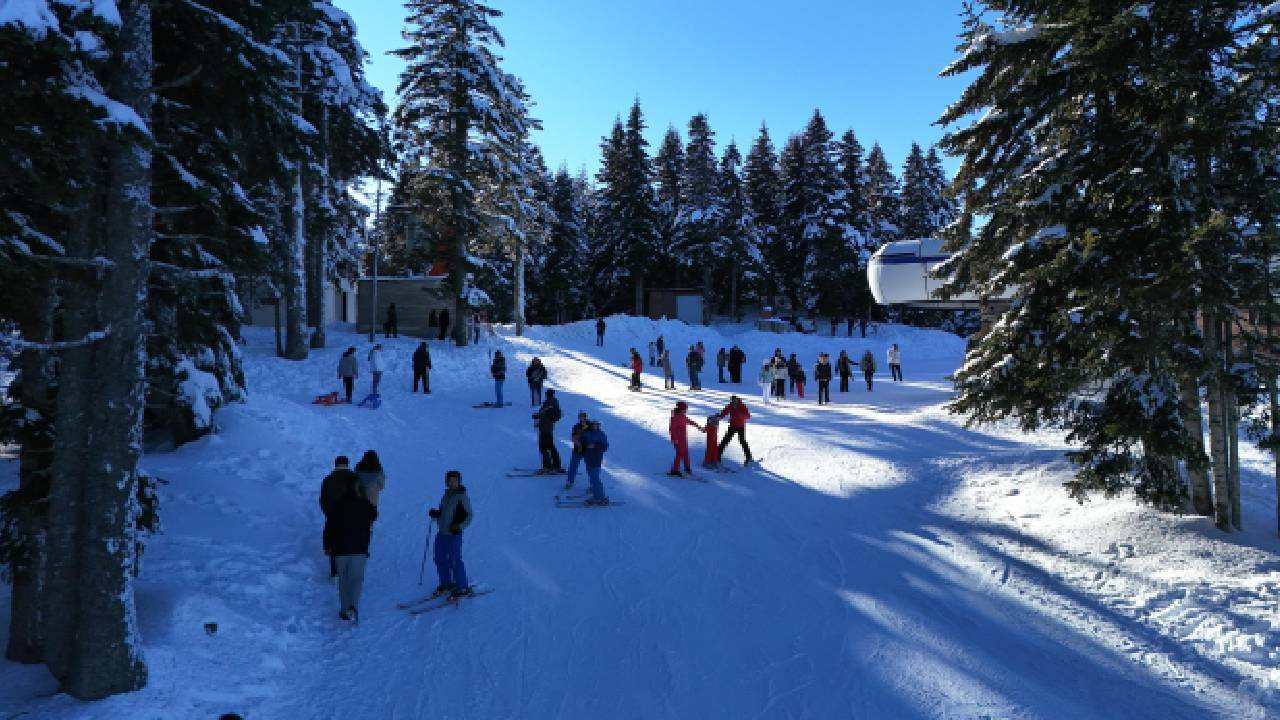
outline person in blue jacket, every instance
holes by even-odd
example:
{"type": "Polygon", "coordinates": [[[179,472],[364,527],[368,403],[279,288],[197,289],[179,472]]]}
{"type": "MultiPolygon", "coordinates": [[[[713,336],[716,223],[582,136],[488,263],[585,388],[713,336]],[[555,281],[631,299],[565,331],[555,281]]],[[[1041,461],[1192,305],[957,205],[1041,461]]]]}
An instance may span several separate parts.
{"type": "Polygon", "coordinates": [[[604,454],[608,448],[608,439],[601,429],[600,421],[592,420],[589,429],[580,434],[580,441],[583,448],[583,460],[591,487],[592,497],[586,500],[584,504],[593,505],[607,505],[609,500],[604,491],[603,485],[600,479],[600,473],[604,454]]]}
{"type": "Polygon", "coordinates": [[[461,553],[463,532],[470,523],[473,516],[471,503],[461,482],[461,473],[457,470],[447,470],[445,477],[446,489],[437,508],[432,508],[428,514],[438,522],[438,530],[435,540],[434,560],[439,576],[439,585],[436,590],[437,595],[448,593],[455,599],[474,594],[468,581],[461,553]]]}

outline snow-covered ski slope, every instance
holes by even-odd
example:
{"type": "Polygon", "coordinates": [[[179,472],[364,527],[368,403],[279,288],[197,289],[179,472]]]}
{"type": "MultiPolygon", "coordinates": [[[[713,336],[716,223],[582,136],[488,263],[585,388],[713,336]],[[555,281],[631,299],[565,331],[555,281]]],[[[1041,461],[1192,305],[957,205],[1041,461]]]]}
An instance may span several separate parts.
{"type": "MultiPolygon", "coordinates": [[[[1259,718],[1280,716],[1280,546],[1270,530],[1269,458],[1246,445],[1246,533],[1222,536],[1203,519],[1162,516],[1123,499],[1077,505],[1059,488],[1068,475],[1059,435],[968,429],[943,409],[964,341],[942,333],[887,326],[864,340],[686,327],[679,323],[611,317],[603,349],[595,346],[593,323],[531,328],[524,339],[504,335],[461,350],[433,342],[432,396],[409,394],[411,339],[388,340],[381,409],[312,406],[313,396],[336,389],[336,359],[349,342],[366,352],[364,339],[337,327],[330,346],[300,364],[275,359],[270,334],[250,328],[246,353],[251,399],[218,413],[219,433],[176,450],[146,455],[145,468],[169,481],[162,489],[165,532],[149,542],[136,596],[151,681],[142,692],[85,705],[60,696],[44,669],[0,662],[0,718],[210,718],[229,711],[251,718],[1259,718]],[[374,534],[358,629],[341,622],[320,545],[319,483],[338,452],[355,457],[371,447],[380,453],[389,476],[374,534]],[[618,509],[556,509],[563,477],[508,478],[509,468],[537,466],[536,437],[522,371],[534,355],[543,357],[565,413],[557,433],[566,462],[568,426],[579,408],[600,419],[610,439],[604,481],[618,509]],[[434,567],[417,587],[429,508],[438,502],[447,468],[461,469],[476,512],[463,549],[471,579],[496,591],[442,611],[413,616],[395,606],[435,586],[434,567]],[[672,458],[665,431],[671,405],[685,398],[699,423],[738,389],[753,413],[747,435],[764,468],[744,471],[736,444],[726,452],[735,474],[706,474],[708,484],[663,476],[672,458]],[[804,401],[762,406],[755,371],[776,346],[798,354],[810,374],[817,351],[873,351],[881,370],[870,394],[857,377],[831,407],[817,407],[812,381],[804,401]],[[627,348],[645,348],[662,331],[681,367],[676,392],[649,370],[642,394],[627,391],[627,348]],[[498,346],[509,356],[508,409],[472,409],[492,396],[487,354],[498,346]],[[741,388],[716,383],[713,352],[735,341],[749,354],[741,388]],[[682,356],[697,338],[709,348],[702,393],[688,393],[682,356]],[[902,345],[905,383],[888,383],[883,351],[893,341],[902,345]]],[[[703,437],[690,429],[695,464],[703,452],[703,437]]],[[[13,484],[14,462],[0,460],[5,485],[13,484]]],[[[355,398],[369,391],[363,372],[355,398]]]]}

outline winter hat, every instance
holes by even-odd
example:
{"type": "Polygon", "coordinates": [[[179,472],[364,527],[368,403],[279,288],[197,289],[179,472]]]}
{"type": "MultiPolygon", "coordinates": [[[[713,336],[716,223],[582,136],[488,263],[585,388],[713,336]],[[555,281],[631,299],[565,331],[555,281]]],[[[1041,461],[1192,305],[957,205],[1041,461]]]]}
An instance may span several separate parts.
{"type": "Polygon", "coordinates": [[[719,414],[712,414],[707,417],[706,422],[707,425],[717,425],[720,419],[719,414]]]}
{"type": "Polygon", "coordinates": [[[687,402],[683,401],[677,401],[676,408],[680,410],[687,410],[688,406],[687,402]]]}

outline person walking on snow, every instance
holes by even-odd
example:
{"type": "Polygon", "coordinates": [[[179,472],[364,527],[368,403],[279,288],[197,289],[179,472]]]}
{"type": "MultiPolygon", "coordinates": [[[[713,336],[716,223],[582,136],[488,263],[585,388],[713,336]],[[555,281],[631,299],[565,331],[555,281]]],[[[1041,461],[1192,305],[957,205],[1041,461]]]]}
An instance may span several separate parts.
{"type": "Polygon", "coordinates": [[[705,359],[705,348],[702,341],[698,340],[695,345],[695,348],[699,355],[705,359]]]}
{"type": "Polygon", "coordinates": [[[655,344],[653,340],[648,343],[648,350],[649,366],[652,367],[656,365],[656,359],[655,344]]]}
{"type": "Polygon", "coordinates": [[[785,400],[786,392],[786,382],[788,375],[788,371],[785,360],[779,355],[774,357],[773,362],[774,392],[774,396],[780,401],[785,400]]]}
{"type": "Polygon", "coordinates": [[[869,348],[863,354],[860,359],[859,366],[864,376],[868,391],[872,391],[873,378],[876,368],[874,358],[869,348]]]}
{"type": "Polygon", "coordinates": [[[553,389],[547,389],[546,398],[539,410],[532,415],[538,430],[538,444],[542,466],[542,473],[560,473],[564,472],[554,438],[554,430],[555,424],[562,416],[561,410],[553,389]]]}
{"type": "Polygon", "coordinates": [[[690,380],[690,390],[701,390],[699,375],[703,365],[703,360],[702,355],[698,353],[695,346],[691,346],[685,359],[686,365],[690,380]]]}
{"type": "Polygon", "coordinates": [[[398,314],[396,308],[395,303],[390,303],[387,310],[384,326],[384,335],[388,338],[398,338],[398,314]]]}
{"type": "Polygon", "coordinates": [[[830,383],[832,376],[832,370],[827,353],[820,353],[817,361],[814,367],[814,376],[818,389],[818,405],[830,404],[830,383]]]}
{"type": "Polygon", "coordinates": [[[335,526],[332,521],[334,512],[339,500],[356,486],[358,479],[356,475],[349,467],[349,458],[342,454],[335,458],[334,469],[323,479],[319,499],[320,507],[325,518],[325,522],[322,532],[322,544],[325,554],[329,556],[331,577],[337,578],[338,574],[336,556],[333,551],[333,535],[335,526]]]}
{"type": "Polygon", "coordinates": [[[419,381],[420,380],[423,387],[424,394],[430,394],[429,383],[429,372],[432,367],[429,351],[427,347],[427,343],[424,340],[415,351],[412,358],[413,368],[413,392],[417,392],[419,381]]]}
{"type": "Polygon", "coordinates": [[[602,317],[599,317],[596,322],[595,326],[596,332],[596,345],[602,347],[604,344],[604,337],[606,326],[605,322],[602,317]]]}
{"type": "Polygon", "coordinates": [[[675,450],[675,457],[668,475],[682,477],[678,467],[683,462],[685,473],[691,474],[690,459],[688,447],[687,427],[692,426],[700,430],[704,429],[686,416],[688,405],[685,401],[680,401],[673,410],[669,423],[669,435],[675,450]]]}
{"type": "Polygon", "coordinates": [[[749,465],[753,462],[752,455],[745,436],[745,424],[751,417],[749,410],[738,396],[734,395],[730,399],[729,404],[720,412],[719,417],[729,417],[729,429],[718,445],[718,457],[722,458],[724,451],[734,436],[737,436],[745,457],[744,466],[749,465]]]}
{"type": "Polygon", "coordinates": [[[718,442],[718,432],[719,416],[715,414],[708,416],[705,422],[706,447],[704,455],[703,467],[709,469],[720,469],[718,442]]]}
{"type": "Polygon", "coordinates": [[[592,497],[584,502],[589,505],[605,505],[609,504],[609,499],[605,494],[604,489],[600,476],[604,454],[609,446],[607,436],[603,432],[599,421],[592,420],[587,430],[581,433],[580,438],[583,448],[583,460],[591,488],[592,497]]]}
{"type": "Polygon", "coordinates": [[[632,374],[630,389],[634,391],[638,391],[642,389],[641,380],[641,374],[644,368],[642,359],[636,348],[631,348],[631,355],[629,363],[632,374]]]}
{"type": "Polygon", "coordinates": [[[367,357],[372,378],[372,387],[371,394],[378,396],[379,392],[381,379],[384,371],[384,363],[381,344],[375,344],[369,352],[367,357]]]}
{"type": "Polygon", "coordinates": [[[356,348],[352,345],[344,353],[338,362],[337,375],[343,383],[345,392],[346,402],[351,404],[355,380],[358,376],[358,362],[355,354],[356,348]]]}
{"type": "Polygon", "coordinates": [[[807,379],[806,371],[797,363],[795,370],[795,388],[796,394],[799,399],[803,399],[805,396],[804,392],[807,379]]]}
{"type": "Polygon", "coordinates": [[[329,523],[332,527],[332,549],[338,577],[339,617],[358,624],[360,599],[371,537],[371,525],[377,517],[377,510],[361,492],[358,481],[353,481],[331,509],[329,523]]]}
{"type": "Polygon", "coordinates": [[[774,391],[773,369],[770,361],[765,359],[758,374],[758,381],[762,388],[762,403],[768,404],[770,396],[774,391]]]}
{"type": "Polygon", "coordinates": [[[362,495],[376,508],[378,504],[379,495],[385,488],[386,481],[385,474],[377,454],[374,450],[367,450],[354,468],[362,495]]]}
{"type": "Polygon", "coordinates": [[[789,358],[786,363],[788,382],[788,390],[794,394],[796,381],[801,367],[795,353],[791,353],[789,358]]]}
{"type": "Polygon", "coordinates": [[[583,447],[581,437],[584,432],[590,428],[590,424],[586,411],[580,411],[577,416],[578,420],[571,428],[571,444],[572,450],[567,475],[566,489],[572,488],[574,483],[578,467],[583,458],[583,447]]]}
{"type": "Polygon", "coordinates": [[[529,386],[531,397],[531,406],[537,406],[543,402],[543,384],[547,376],[547,372],[540,358],[534,357],[526,371],[526,378],[529,386]]]}
{"type": "Polygon", "coordinates": [[[504,406],[503,388],[507,366],[505,358],[500,350],[496,350],[493,359],[491,363],[490,372],[495,384],[495,394],[496,396],[495,407],[500,408],[504,406]]]}
{"type": "Polygon", "coordinates": [[[741,382],[741,371],[746,361],[746,354],[735,344],[729,351],[727,357],[727,363],[731,382],[736,384],[741,382]]]}
{"type": "Polygon", "coordinates": [[[657,338],[655,342],[655,348],[660,362],[660,359],[666,349],[664,337],[660,334],[657,338]]]}
{"type": "Polygon", "coordinates": [[[891,377],[894,382],[902,381],[902,374],[900,364],[900,351],[897,344],[893,343],[887,352],[887,359],[889,368],[891,371],[891,377]]]}
{"type": "Polygon", "coordinates": [[[660,359],[660,364],[663,370],[664,378],[664,389],[675,389],[675,383],[674,374],[669,353],[669,350],[663,350],[660,359]]]}
{"type": "Polygon", "coordinates": [[[721,385],[725,383],[724,372],[727,362],[727,354],[724,348],[720,347],[716,355],[716,363],[718,370],[718,381],[721,385]]]}
{"type": "Polygon", "coordinates": [[[463,532],[472,521],[473,511],[466,489],[461,483],[461,473],[457,470],[447,470],[445,477],[446,489],[437,507],[429,510],[428,515],[437,521],[438,529],[435,539],[434,560],[439,578],[439,584],[435,592],[437,596],[448,592],[453,600],[474,594],[468,581],[462,557],[463,532]]]}
{"type": "Polygon", "coordinates": [[[839,391],[843,393],[848,391],[849,378],[852,374],[852,361],[847,355],[846,351],[842,350],[836,362],[836,372],[840,378],[840,386],[839,391]]]}

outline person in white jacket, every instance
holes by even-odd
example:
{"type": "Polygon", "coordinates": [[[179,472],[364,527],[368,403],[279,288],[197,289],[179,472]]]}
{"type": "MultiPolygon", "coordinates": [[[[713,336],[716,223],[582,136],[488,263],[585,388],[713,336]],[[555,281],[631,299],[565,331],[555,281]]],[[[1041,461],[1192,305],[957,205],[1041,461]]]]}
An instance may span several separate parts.
{"type": "Polygon", "coordinates": [[[381,344],[375,344],[373,348],[369,351],[368,358],[369,367],[372,378],[372,388],[371,393],[375,395],[379,394],[380,383],[384,369],[384,363],[381,344]]]}
{"type": "Polygon", "coordinates": [[[902,380],[902,374],[900,364],[900,350],[895,342],[887,351],[887,359],[891,374],[892,380],[896,382],[902,380]]]}

